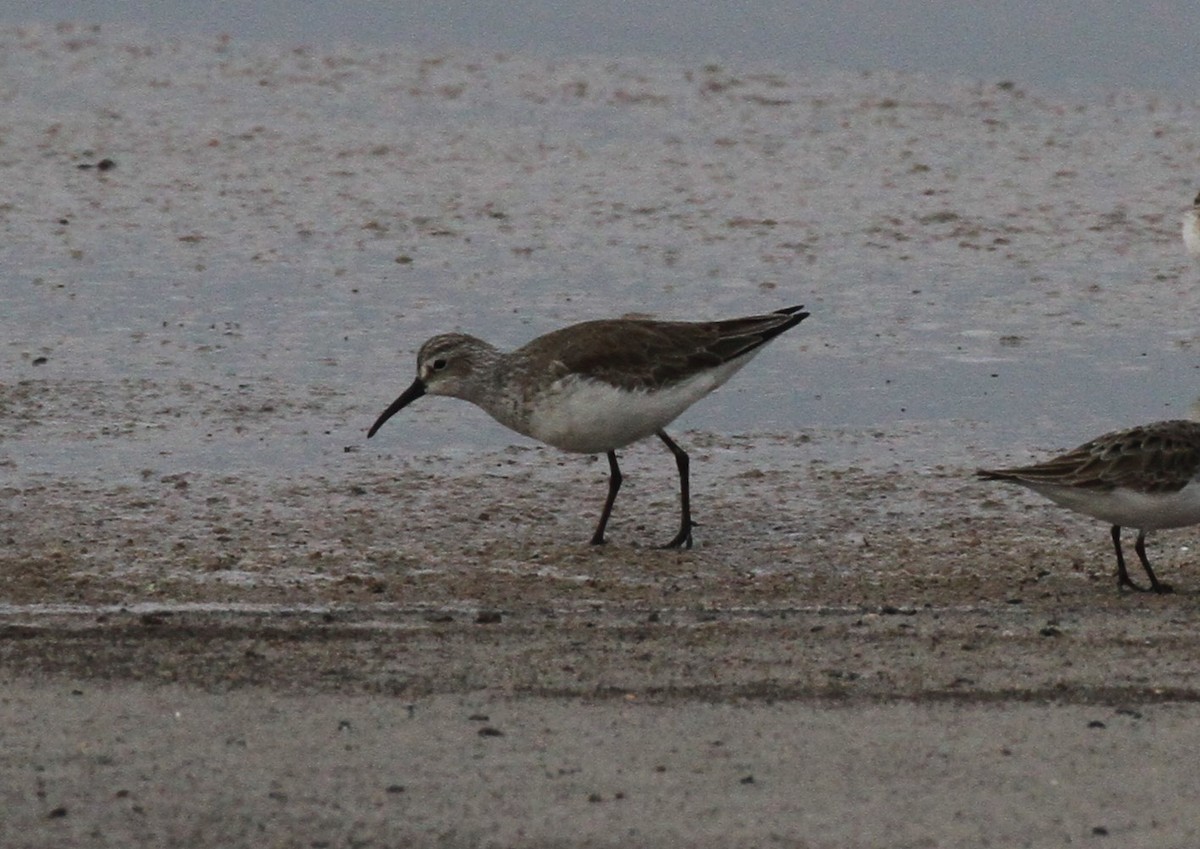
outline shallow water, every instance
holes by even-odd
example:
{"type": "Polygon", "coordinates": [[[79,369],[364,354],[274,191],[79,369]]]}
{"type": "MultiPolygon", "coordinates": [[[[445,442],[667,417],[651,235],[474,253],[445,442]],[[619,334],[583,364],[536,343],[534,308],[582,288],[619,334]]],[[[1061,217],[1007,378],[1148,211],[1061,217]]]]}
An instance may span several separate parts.
{"type": "MultiPolygon", "coordinates": [[[[187,33],[228,34],[240,40],[312,45],[353,44],[432,51],[466,48],[479,54],[520,53],[562,58],[583,55],[664,57],[680,62],[750,65],[788,72],[822,68],[913,71],[1022,82],[1094,92],[1127,87],[1190,96],[1200,87],[1200,73],[1192,59],[1194,35],[1200,28],[1200,10],[1187,3],[1128,4],[1117,0],[1066,0],[1050,5],[1032,0],[1014,0],[998,6],[937,2],[898,5],[880,0],[829,3],[747,0],[736,7],[662,0],[612,6],[582,0],[526,1],[518,7],[458,0],[429,3],[344,0],[335,6],[315,0],[246,0],[235,7],[164,0],[151,6],[133,6],[121,0],[41,0],[35,12],[43,20],[83,20],[108,25],[149,27],[159,39],[187,33]]],[[[24,23],[31,12],[21,3],[0,7],[0,24],[24,23]]]]}
{"type": "MultiPolygon", "coordinates": [[[[1196,105],[1163,95],[1121,93],[1086,99],[948,78],[886,74],[764,72],[654,60],[544,59],[354,48],[292,49],[200,37],[160,38],[134,31],[63,26],[0,30],[8,123],[0,150],[13,192],[0,210],[6,277],[0,321],[0,469],[12,516],[31,515],[47,545],[88,521],[84,550],[133,528],[150,540],[174,520],[178,545],[211,534],[225,583],[238,578],[221,532],[223,508],[255,493],[243,525],[281,521],[272,504],[321,525],[304,500],[367,485],[408,519],[419,512],[431,540],[404,556],[438,561],[437,492],[468,492],[471,480],[517,463],[510,499],[528,533],[557,509],[538,488],[595,483],[588,461],[539,450],[462,402],[423,398],[366,443],[365,428],[412,379],[416,349],[430,334],[459,329],[511,347],[565,323],[635,311],[674,318],[717,318],[804,303],[813,315],[674,425],[710,505],[715,481],[815,469],[965,475],[974,467],[1067,447],[1110,428],[1192,412],[1200,277],[1180,246],[1177,217],[1194,195],[1196,105]],[[113,516],[103,501],[128,499],[149,506],[113,516]],[[192,485],[195,496],[173,507],[172,487],[192,485]]],[[[632,468],[667,519],[673,483],[658,451],[638,447],[632,468]]],[[[275,567],[273,580],[321,581],[319,571],[243,540],[275,567]]],[[[772,491],[783,513],[828,510],[801,484],[772,491]]],[[[738,491],[724,510],[752,509],[754,493],[738,491]]],[[[331,545],[352,566],[364,556],[344,540],[331,545]]],[[[169,550],[138,558],[170,563],[169,550]]]]}

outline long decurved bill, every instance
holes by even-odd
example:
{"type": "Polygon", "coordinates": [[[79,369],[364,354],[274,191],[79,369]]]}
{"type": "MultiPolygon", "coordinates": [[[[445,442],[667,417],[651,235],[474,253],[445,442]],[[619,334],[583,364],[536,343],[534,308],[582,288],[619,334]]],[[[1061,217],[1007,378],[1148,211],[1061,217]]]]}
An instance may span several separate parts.
{"type": "Polygon", "coordinates": [[[391,417],[413,401],[422,396],[426,393],[426,384],[418,377],[412,385],[391,404],[377,419],[367,433],[367,438],[372,437],[381,426],[391,417]]]}

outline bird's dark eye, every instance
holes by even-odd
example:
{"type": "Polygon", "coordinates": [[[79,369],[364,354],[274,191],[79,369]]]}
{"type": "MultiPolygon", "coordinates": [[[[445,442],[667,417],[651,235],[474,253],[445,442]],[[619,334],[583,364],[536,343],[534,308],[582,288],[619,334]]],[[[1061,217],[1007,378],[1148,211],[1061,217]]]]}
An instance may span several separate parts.
{"type": "Polygon", "coordinates": [[[443,358],[439,358],[432,362],[432,366],[434,370],[442,370],[446,368],[447,364],[447,360],[443,358]]]}

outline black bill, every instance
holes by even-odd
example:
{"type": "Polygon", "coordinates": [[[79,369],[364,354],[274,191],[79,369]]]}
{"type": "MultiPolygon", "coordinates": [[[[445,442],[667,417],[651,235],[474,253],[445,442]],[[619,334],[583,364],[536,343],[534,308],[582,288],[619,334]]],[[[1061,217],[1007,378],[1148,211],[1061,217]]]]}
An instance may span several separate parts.
{"type": "Polygon", "coordinates": [[[367,433],[367,438],[372,437],[379,428],[390,418],[410,403],[426,393],[426,384],[418,377],[410,387],[393,402],[377,419],[367,433]]]}

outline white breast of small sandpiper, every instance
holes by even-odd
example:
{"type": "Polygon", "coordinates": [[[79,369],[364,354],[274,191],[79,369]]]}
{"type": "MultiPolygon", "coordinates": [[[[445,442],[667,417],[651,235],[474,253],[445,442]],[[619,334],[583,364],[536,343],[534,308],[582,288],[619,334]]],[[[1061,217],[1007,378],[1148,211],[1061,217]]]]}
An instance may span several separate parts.
{"type": "Polygon", "coordinates": [[[1193,210],[1184,215],[1182,234],[1186,249],[1191,256],[1200,258],[1200,212],[1193,210]]]}
{"type": "Polygon", "coordinates": [[[1193,480],[1175,492],[1146,492],[1120,487],[1107,491],[1063,486],[1026,484],[1031,488],[1058,504],[1112,524],[1143,530],[1153,530],[1188,526],[1200,522],[1200,482],[1193,480]]]}

